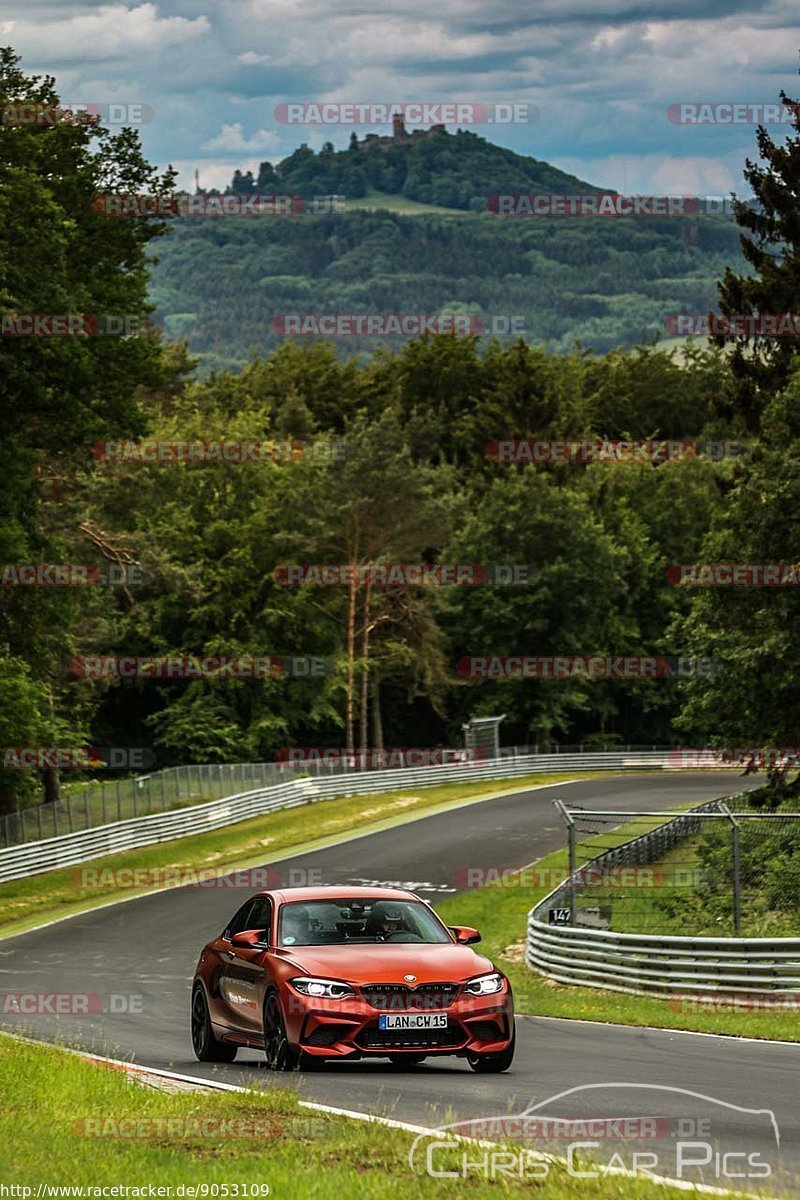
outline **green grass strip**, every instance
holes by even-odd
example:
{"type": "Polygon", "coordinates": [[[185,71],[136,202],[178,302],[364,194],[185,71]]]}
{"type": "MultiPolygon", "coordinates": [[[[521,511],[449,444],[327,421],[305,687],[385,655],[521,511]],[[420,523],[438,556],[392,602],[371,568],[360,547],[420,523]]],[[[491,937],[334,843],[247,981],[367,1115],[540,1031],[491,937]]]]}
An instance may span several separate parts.
{"type": "MultiPolygon", "coordinates": [[[[30,1188],[34,1198],[38,1187],[128,1188],[170,1188],[172,1200],[179,1196],[178,1188],[218,1185],[219,1200],[254,1200],[260,1184],[277,1200],[406,1200],[410,1196],[431,1200],[527,1197],[535,1192],[537,1200],[679,1200],[687,1192],[638,1179],[614,1177],[585,1180],[569,1176],[563,1165],[550,1163],[544,1179],[504,1177],[492,1182],[473,1170],[464,1178],[433,1178],[424,1171],[415,1172],[408,1159],[413,1133],[300,1107],[295,1093],[281,1088],[240,1093],[200,1091],[168,1092],[130,1083],[123,1073],[88,1061],[55,1047],[39,1047],[0,1034],[0,1183],[30,1188]]],[[[472,1145],[436,1154],[436,1169],[460,1171],[463,1158],[474,1160],[484,1153],[472,1145]]]]}

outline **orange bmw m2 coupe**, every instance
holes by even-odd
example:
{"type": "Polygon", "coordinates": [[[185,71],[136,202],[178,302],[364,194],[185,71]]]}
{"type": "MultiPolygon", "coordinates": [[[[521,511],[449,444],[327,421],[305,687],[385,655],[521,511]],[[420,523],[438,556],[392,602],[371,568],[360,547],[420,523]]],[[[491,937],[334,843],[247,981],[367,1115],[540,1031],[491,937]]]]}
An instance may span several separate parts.
{"type": "Polygon", "coordinates": [[[372,887],[328,887],[269,890],[250,898],[231,919],[226,928],[202,950],[192,986],[191,1031],[195,1056],[202,1061],[231,1062],[241,1046],[263,1050],[271,1069],[288,1070],[326,1060],[352,1060],[383,1057],[398,1065],[417,1063],[429,1056],[461,1056],[478,1072],[502,1072],[511,1065],[515,1046],[513,1000],[509,979],[470,946],[481,938],[474,928],[445,926],[429,904],[407,890],[372,887]]]}

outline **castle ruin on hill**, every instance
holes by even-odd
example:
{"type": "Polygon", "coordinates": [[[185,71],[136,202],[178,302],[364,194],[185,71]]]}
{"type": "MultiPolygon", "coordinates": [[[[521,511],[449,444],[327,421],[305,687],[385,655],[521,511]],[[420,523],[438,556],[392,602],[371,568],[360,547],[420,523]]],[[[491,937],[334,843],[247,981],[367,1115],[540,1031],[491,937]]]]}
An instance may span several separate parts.
{"type": "Polygon", "coordinates": [[[446,133],[445,124],[434,124],[428,129],[416,129],[410,132],[405,129],[403,115],[395,115],[393,119],[393,131],[391,136],[382,136],[375,134],[367,134],[364,139],[358,140],[354,133],[351,139],[351,147],[361,151],[371,149],[375,147],[386,148],[393,146],[409,144],[419,140],[446,133]]]}

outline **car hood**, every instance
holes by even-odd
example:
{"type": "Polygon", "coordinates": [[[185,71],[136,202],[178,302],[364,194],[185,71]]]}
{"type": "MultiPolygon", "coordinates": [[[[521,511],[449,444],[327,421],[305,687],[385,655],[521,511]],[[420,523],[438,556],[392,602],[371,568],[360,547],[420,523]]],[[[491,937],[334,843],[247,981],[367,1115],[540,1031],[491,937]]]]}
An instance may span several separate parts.
{"type": "Polygon", "coordinates": [[[280,954],[305,974],[339,979],[357,983],[402,983],[406,974],[416,975],[416,984],[435,982],[461,981],[494,969],[490,960],[466,946],[450,944],[411,944],[395,943],[357,946],[322,946],[296,947],[289,953],[284,951],[280,954]]]}

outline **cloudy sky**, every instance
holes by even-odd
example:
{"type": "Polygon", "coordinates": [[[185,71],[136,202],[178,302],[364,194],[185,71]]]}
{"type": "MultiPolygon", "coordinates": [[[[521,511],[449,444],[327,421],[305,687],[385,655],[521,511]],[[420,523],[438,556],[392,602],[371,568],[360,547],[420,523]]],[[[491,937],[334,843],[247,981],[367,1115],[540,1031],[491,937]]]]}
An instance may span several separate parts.
{"type": "MultiPolygon", "coordinates": [[[[401,5],[383,0],[167,0],[150,3],[77,3],[65,0],[7,0],[0,11],[0,43],[14,46],[29,73],[54,73],[65,102],[148,104],[153,117],[140,127],[147,157],[160,166],[173,163],[188,187],[198,167],[203,186],[224,186],[235,168],[256,170],[263,159],[278,161],[304,140],[317,149],[327,139],[344,148],[352,130],[387,132],[376,124],[288,125],[275,118],[278,106],[296,102],[528,104],[538,111],[537,121],[474,125],[475,131],[525,154],[544,159],[591,182],[626,192],[712,194],[743,191],[741,171],[745,156],[755,157],[753,123],[683,125],[666,115],[672,104],[733,103],[757,106],[776,102],[781,88],[798,97],[798,9],[792,0],[593,0],[407,0],[401,5]]],[[[780,138],[790,127],[778,123],[770,132],[780,138]]]]}

